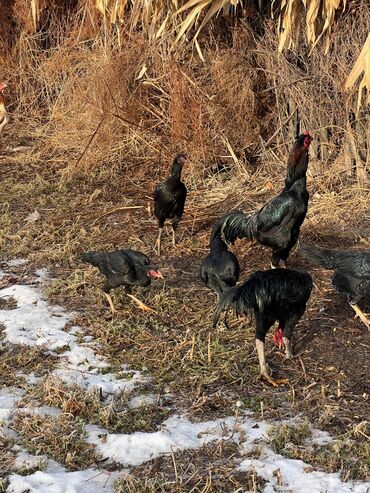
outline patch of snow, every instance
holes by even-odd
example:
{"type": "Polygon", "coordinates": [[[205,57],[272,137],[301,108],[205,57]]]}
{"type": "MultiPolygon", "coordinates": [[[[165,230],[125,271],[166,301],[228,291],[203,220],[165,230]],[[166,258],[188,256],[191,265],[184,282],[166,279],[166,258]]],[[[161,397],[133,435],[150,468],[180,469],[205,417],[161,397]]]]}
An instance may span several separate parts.
{"type": "Polygon", "coordinates": [[[20,371],[19,370],[16,374],[17,377],[22,378],[30,385],[35,385],[43,378],[41,377],[37,377],[34,372],[32,372],[29,374],[28,375],[20,371]]]}
{"type": "Polygon", "coordinates": [[[342,482],[338,473],[329,473],[312,470],[312,467],[300,460],[289,459],[273,452],[271,448],[265,448],[263,455],[260,459],[247,459],[242,462],[238,469],[242,471],[253,470],[267,482],[263,491],[265,493],[287,492],[300,493],[307,493],[308,491],[312,493],[367,493],[370,487],[370,483],[363,483],[350,481],[346,483],[342,482]]]}
{"type": "Polygon", "coordinates": [[[15,450],[20,449],[20,450],[14,462],[14,467],[17,469],[29,469],[37,467],[41,468],[42,464],[47,462],[47,457],[43,455],[37,456],[30,454],[26,451],[17,446],[12,448],[15,450]]]}
{"type": "Polygon", "coordinates": [[[0,391],[0,420],[5,422],[9,420],[16,406],[16,401],[21,398],[24,393],[21,389],[6,388],[2,388],[0,391]]]}
{"type": "Polygon", "coordinates": [[[132,409],[139,408],[145,406],[153,406],[157,403],[157,399],[155,395],[151,394],[146,394],[142,395],[136,396],[129,401],[128,406],[128,407],[132,409]]]}
{"type": "Polygon", "coordinates": [[[19,411],[32,415],[45,416],[59,416],[62,412],[59,408],[47,406],[33,407],[29,406],[31,407],[28,407],[20,408],[19,411]]]}
{"type": "Polygon", "coordinates": [[[24,265],[30,261],[28,259],[24,259],[20,258],[18,259],[13,259],[9,261],[6,262],[7,265],[11,267],[15,267],[24,265]]]}
{"type": "Polygon", "coordinates": [[[72,314],[67,314],[63,308],[55,306],[50,307],[38,290],[31,286],[19,285],[14,285],[0,290],[0,298],[13,297],[17,303],[17,308],[10,310],[0,310],[0,320],[5,326],[4,332],[8,341],[13,344],[20,344],[30,346],[44,346],[50,350],[54,350],[65,346],[75,341],[75,337],[62,330],[66,323],[72,318],[72,314]]]}
{"type": "Polygon", "coordinates": [[[65,368],[61,368],[54,371],[53,374],[67,384],[74,384],[79,386],[85,390],[89,390],[95,388],[101,389],[103,393],[114,395],[119,392],[131,392],[138,384],[147,382],[149,377],[143,377],[140,371],[129,372],[130,379],[117,378],[117,375],[113,373],[102,374],[96,369],[89,371],[85,371],[65,368]]]}
{"type": "Polygon", "coordinates": [[[327,444],[333,441],[333,439],[328,432],[316,429],[312,427],[311,426],[311,430],[312,436],[311,434],[310,442],[318,446],[328,445],[327,444]]]}
{"type": "Polygon", "coordinates": [[[113,493],[113,484],[117,479],[119,473],[112,473],[102,470],[88,469],[86,470],[70,472],[64,470],[55,472],[45,471],[38,471],[33,474],[26,476],[22,476],[14,474],[9,477],[9,485],[7,489],[7,493],[97,493],[113,493]]]}
{"type": "Polygon", "coordinates": [[[49,274],[47,269],[45,268],[40,268],[35,271],[35,275],[38,277],[37,281],[40,282],[51,279],[51,277],[49,274]]]}
{"type": "Polygon", "coordinates": [[[130,434],[110,434],[96,426],[90,425],[85,428],[88,434],[87,442],[96,445],[97,451],[105,458],[111,459],[125,466],[137,466],[162,455],[181,450],[199,448],[206,444],[220,439],[228,434],[235,420],[234,418],[222,419],[197,423],[192,423],[184,416],[175,415],[161,424],[161,430],[151,433],[137,432],[130,434]],[[104,434],[104,439],[99,438],[104,434]]]}
{"type": "Polygon", "coordinates": [[[96,354],[92,348],[80,345],[75,344],[70,351],[65,352],[60,356],[66,357],[70,364],[70,369],[88,370],[94,368],[105,368],[109,366],[109,365],[101,355],[96,354]]]}

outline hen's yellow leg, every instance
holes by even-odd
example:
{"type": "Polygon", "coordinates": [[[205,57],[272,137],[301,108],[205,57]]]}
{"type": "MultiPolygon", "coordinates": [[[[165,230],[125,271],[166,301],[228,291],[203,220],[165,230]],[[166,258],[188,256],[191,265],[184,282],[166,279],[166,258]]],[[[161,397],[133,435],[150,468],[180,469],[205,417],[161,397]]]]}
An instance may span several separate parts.
{"type": "Polygon", "coordinates": [[[366,326],[370,331],[370,324],[369,315],[363,312],[357,304],[351,304],[350,306],[353,308],[356,314],[355,318],[357,318],[358,317],[366,326]]]}
{"type": "Polygon", "coordinates": [[[154,310],[146,305],[140,300],[134,296],[130,294],[126,293],[126,295],[132,299],[139,307],[141,309],[144,311],[150,311],[156,313],[155,310],[154,310]]]}

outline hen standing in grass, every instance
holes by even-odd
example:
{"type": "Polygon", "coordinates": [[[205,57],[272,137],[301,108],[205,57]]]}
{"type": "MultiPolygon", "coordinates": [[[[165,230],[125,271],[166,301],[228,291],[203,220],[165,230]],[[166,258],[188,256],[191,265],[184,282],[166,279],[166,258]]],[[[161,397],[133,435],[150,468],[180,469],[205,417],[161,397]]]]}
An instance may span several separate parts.
{"type": "Polygon", "coordinates": [[[370,330],[370,323],[369,316],[362,311],[357,304],[363,297],[370,296],[370,252],[352,251],[343,251],[321,248],[311,245],[306,245],[302,244],[298,254],[312,263],[320,266],[325,269],[334,270],[334,274],[332,278],[332,283],[333,287],[337,292],[345,294],[350,305],[354,310],[357,316],[370,330]]]}
{"type": "Polygon", "coordinates": [[[224,241],[218,236],[217,236],[212,239],[210,247],[210,254],[202,261],[200,272],[200,277],[207,287],[215,291],[219,295],[227,289],[234,286],[239,279],[240,269],[237,258],[233,253],[229,251],[224,241]]]}
{"type": "Polygon", "coordinates": [[[119,286],[124,286],[126,295],[136,302],[141,309],[145,311],[154,311],[130,293],[133,286],[138,286],[147,287],[151,282],[151,278],[163,278],[162,273],[151,266],[149,258],[143,253],[127,249],[129,250],[118,250],[110,252],[95,252],[93,251],[85,253],[81,256],[81,260],[98,268],[101,273],[107,278],[107,282],[103,289],[108,301],[113,315],[116,311],[110,295],[110,290],[119,286]]]}
{"type": "Polygon", "coordinates": [[[250,240],[254,239],[272,249],[271,268],[279,267],[280,260],[284,268],[290,251],[297,241],[299,236],[300,228],[306,216],[309,196],[306,186],[306,173],[308,165],[308,151],[312,138],[309,133],[306,132],[298,137],[288,157],[285,187],[279,195],[268,202],[257,212],[250,214],[245,214],[240,211],[229,212],[217,222],[212,231],[212,238],[223,234],[227,242],[234,243],[236,239],[246,238],[250,240]]]}
{"type": "Polygon", "coordinates": [[[309,274],[287,269],[273,269],[265,271],[257,271],[252,275],[241,285],[230,288],[220,295],[220,299],[214,313],[213,326],[216,327],[222,310],[229,306],[235,309],[237,313],[246,315],[254,313],[256,322],[256,330],[255,341],[259,360],[261,376],[274,386],[287,381],[285,379],[275,380],[271,378],[268,365],[265,360],[264,346],[266,334],[276,320],[280,324],[274,334],[274,342],[281,347],[285,345],[286,358],[293,358],[291,336],[294,328],[305,312],[307,302],[310,296],[312,288],[312,279],[309,274]]]}
{"type": "Polygon", "coordinates": [[[7,123],[8,123],[9,119],[5,106],[5,99],[3,94],[3,90],[8,86],[4,83],[0,83],[0,134],[7,123]]]}
{"type": "Polygon", "coordinates": [[[181,181],[181,173],[183,165],[187,162],[187,156],[184,154],[177,154],[173,163],[171,176],[156,186],[154,193],[154,212],[157,219],[158,219],[159,231],[158,237],[155,245],[158,249],[159,256],[161,252],[161,240],[164,224],[167,219],[170,219],[172,223],[173,241],[173,245],[176,246],[176,239],[175,232],[184,212],[184,208],[187,192],[186,186],[181,181]]]}

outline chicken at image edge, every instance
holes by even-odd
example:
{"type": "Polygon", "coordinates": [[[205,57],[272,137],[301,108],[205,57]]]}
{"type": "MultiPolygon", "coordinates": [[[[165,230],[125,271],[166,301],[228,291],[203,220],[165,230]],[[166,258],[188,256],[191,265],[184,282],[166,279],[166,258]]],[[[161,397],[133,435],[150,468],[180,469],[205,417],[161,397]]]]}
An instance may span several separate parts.
{"type": "Polygon", "coordinates": [[[358,305],[358,303],[362,298],[370,296],[370,252],[358,251],[350,251],[332,250],[318,247],[311,245],[302,244],[299,250],[299,254],[311,263],[328,270],[335,270],[332,279],[332,285],[334,290],[345,295],[350,305],[356,314],[370,331],[370,321],[369,316],[362,311],[358,305]]]}

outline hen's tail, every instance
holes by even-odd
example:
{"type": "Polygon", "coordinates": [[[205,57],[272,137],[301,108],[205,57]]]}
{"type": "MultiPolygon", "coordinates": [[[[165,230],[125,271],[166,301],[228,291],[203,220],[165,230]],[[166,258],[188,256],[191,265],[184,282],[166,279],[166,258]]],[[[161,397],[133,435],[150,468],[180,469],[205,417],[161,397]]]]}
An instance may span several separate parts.
{"type": "Polygon", "coordinates": [[[85,253],[81,255],[80,260],[83,262],[88,263],[96,267],[105,258],[106,254],[107,253],[101,252],[90,251],[85,253]]]}
{"type": "Polygon", "coordinates": [[[220,294],[220,298],[215,310],[213,318],[213,328],[216,327],[222,311],[229,306],[234,309],[237,313],[242,314],[240,313],[246,314],[253,312],[256,302],[254,288],[253,284],[247,282],[242,285],[231,287],[220,294]]]}
{"type": "Polygon", "coordinates": [[[304,258],[316,265],[318,265],[325,269],[335,269],[337,266],[337,261],[338,253],[334,250],[327,249],[318,247],[311,245],[302,244],[299,250],[299,254],[304,258]]]}
{"type": "Polygon", "coordinates": [[[223,236],[228,243],[234,243],[236,239],[246,238],[251,241],[255,236],[257,228],[257,213],[247,215],[240,211],[234,211],[227,214],[220,218],[213,228],[211,235],[211,242],[217,236],[223,236]]]}
{"type": "Polygon", "coordinates": [[[216,328],[217,325],[221,314],[222,312],[227,306],[232,305],[232,303],[236,294],[238,287],[236,286],[231,288],[220,294],[219,302],[218,303],[214,312],[213,319],[213,328],[216,328]]]}

